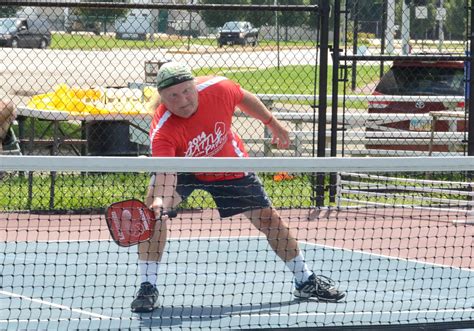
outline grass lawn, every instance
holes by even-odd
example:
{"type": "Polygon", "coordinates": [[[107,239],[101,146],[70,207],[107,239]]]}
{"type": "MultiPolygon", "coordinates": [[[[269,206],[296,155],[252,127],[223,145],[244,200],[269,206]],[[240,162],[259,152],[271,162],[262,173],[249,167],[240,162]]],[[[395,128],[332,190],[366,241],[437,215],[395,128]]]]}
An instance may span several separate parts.
{"type": "Polygon", "coordinates": [[[57,33],[52,35],[52,39],[50,49],[69,50],[99,50],[103,51],[107,50],[128,48],[129,49],[150,49],[163,48],[180,47],[185,45],[186,39],[182,38],[172,38],[152,40],[145,41],[125,40],[116,39],[114,36],[100,35],[101,36],[86,34],[61,34],[57,33]]]}
{"type": "MultiPolygon", "coordinates": [[[[149,180],[149,173],[56,173],[54,205],[52,209],[60,211],[97,211],[102,210],[114,202],[133,198],[143,200],[146,194],[146,190],[149,180]]],[[[466,196],[449,190],[437,191],[429,189],[422,193],[421,190],[427,188],[423,181],[417,184],[404,182],[402,178],[421,179],[426,179],[427,174],[419,173],[391,173],[392,180],[378,182],[374,179],[360,179],[358,185],[363,188],[370,184],[374,186],[378,183],[378,192],[384,193],[384,185],[400,187],[398,191],[391,189],[388,196],[382,194],[375,196],[362,192],[356,195],[345,195],[346,198],[364,199],[373,202],[384,203],[389,205],[402,204],[417,204],[429,206],[433,198],[466,200],[466,196]],[[391,196],[395,192],[399,196],[391,196]],[[418,190],[411,189],[416,186],[418,190]]],[[[50,210],[50,197],[51,177],[50,173],[34,173],[33,180],[33,196],[32,201],[28,201],[28,177],[17,174],[13,176],[5,176],[2,182],[2,188],[5,188],[5,194],[0,195],[0,204],[3,211],[24,210],[46,211],[50,210]]],[[[275,181],[272,174],[263,173],[259,175],[271,200],[276,208],[306,208],[316,205],[312,199],[314,195],[313,185],[314,181],[310,174],[295,174],[291,180],[275,181]]],[[[178,207],[186,209],[216,208],[213,200],[207,192],[197,190],[183,203],[178,207]]],[[[429,179],[441,182],[467,182],[466,173],[445,173],[429,174],[429,179]]],[[[325,206],[335,206],[326,195],[325,206]]],[[[359,186],[355,185],[351,189],[358,190],[359,186]]],[[[326,176],[326,188],[330,177],[326,176]]]]}
{"type": "MultiPolygon", "coordinates": [[[[145,173],[132,174],[128,173],[56,173],[54,210],[72,211],[77,210],[97,210],[102,209],[114,202],[134,198],[143,200],[149,179],[149,174],[145,173]]],[[[28,176],[5,176],[2,182],[2,187],[8,188],[9,193],[0,195],[0,203],[3,207],[2,210],[49,210],[51,178],[50,173],[34,173],[33,180],[33,200],[28,202],[28,176]]],[[[261,177],[264,183],[265,187],[275,206],[280,208],[299,207],[308,207],[312,205],[311,200],[312,190],[311,181],[308,176],[300,175],[289,181],[274,182],[272,175],[262,173],[261,177]]],[[[181,208],[214,208],[215,204],[209,194],[203,191],[196,191],[181,208]]]]}
{"type": "MultiPolygon", "coordinates": [[[[205,68],[194,70],[194,75],[222,75],[238,82],[242,87],[255,93],[264,94],[303,94],[312,95],[314,92],[314,83],[316,80],[316,94],[317,92],[317,78],[315,81],[315,70],[314,66],[286,66],[278,68],[271,68],[260,70],[253,68],[238,67],[205,68]]],[[[379,66],[359,66],[358,68],[358,74],[365,79],[359,79],[357,87],[362,88],[367,84],[378,80],[379,66]]],[[[79,125],[71,123],[62,124],[62,128],[72,139],[80,139],[80,134],[79,125]]],[[[52,127],[48,128],[46,122],[40,121],[36,121],[36,130],[37,134],[44,133],[45,138],[52,137],[52,127]]],[[[367,109],[367,102],[358,101],[356,102],[351,102],[351,108],[367,109]]],[[[332,81],[332,67],[330,65],[328,75],[328,82],[332,81]]],[[[344,86],[343,82],[339,82],[339,90],[343,91],[344,86]]],[[[332,94],[332,86],[329,82],[328,87],[328,93],[332,94]]],[[[26,131],[29,132],[29,120],[26,123],[26,131]]],[[[338,103],[342,106],[342,100],[338,103]]]]}
{"type": "MultiPolygon", "coordinates": [[[[60,210],[73,210],[95,208],[102,208],[115,201],[131,198],[143,199],[148,181],[148,174],[131,175],[127,174],[68,174],[57,177],[54,208],[60,210]]],[[[259,94],[304,94],[311,95],[318,92],[318,80],[314,66],[299,66],[295,65],[260,70],[255,68],[229,67],[196,69],[194,73],[198,75],[223,75],[240,83],[242,87],[259,94]]],[[[9,194],[0,196],[0,202],[7,210],[49,210],[51,177],[47,174],[35,174],[33,181],[33,201],[28,202],[28,176],[7,178],[1,183],[9,188],[9,194]]],[[[53,38],[52,49],[79,49],[84,50],[97,49],[102,50],[118,48],[137,48],[150,49],[160,47],[172,47],[185,46],[189,39],[185,38],[149,41],[125,41],[106,36],[55,34],[53,38]]],[[[312,205],[311,199],[312,191],[311,182],[308,177],[300,176],[291,181],[275,182],[268,176],[263,176],[265,186],[274,203],[278,207],[300,206],[305,207],[312,205]]],[[[378,80],[379,66],[366,66],[358,65],[358,74],[365,79],[358,80],[358,88],[378,80]]],[[[193,195],[185,207],[195,208],[213,206],[213,202],[206,193],[201,192],[193,195]]],[[[72,138],[80,138],[79,124],[65,123],[62,129],[72,138]]],[[[47,127],[47,122],[37,121],[36,132],[45,138],[52,137],[52,129],[47,127]]],[[[209,39],[190,39],[194,43],[213,45],[216,41],[209,39]]],[[[360,102],[352,106],[366,109],[367,103],[360,102]]],[[[329,67],[328,82],[332,82],[332,67],[329,67]]],[[[339,81],[339,91],[343,91],[344,83],[339,81]]],[[[328,94],[332,93],[332,84],[328,83],[328,94]]],[[[293,43],[295,47],[305,46],[304,43],[293,43]]],[[[25,129],[28,135],[29,124],[27,120],[25,129]]]]}
{"type": "MultiPolygon", "coordinates": [[[[69,50],[104,50],[121,49],[125,48],[130,49],[149,49],[164,48],[186,50],[200,46],[217,46],[217,42],[215,38],[189,38],[185,36],[165,35],[161,35],[157,38],[151,39],[145,41],[135,40],[125,40],[117,39],[112,35],[97,35],[80,33],[76,34],[54,33],[52,37],[50,49],[69,50]]],[[[315,47],[314,41],[281,41],[278,43],[273,40],[259,40],[259,46],[255,48],[260,51],[262,47],[268,47],[275,48],[278,46],[283,48],[292,47],[315,47]]],[[[241,46],[233,46],[235,47],[223,48],[223,49],[240,51],[241,46]]]]}
{"type": "MultiPolygon", "coordinates": [[[[252,92],[260,94],[302,94],[309,95],[318,94],[319,90],[319,80],[316,74],[314,66],[310,66],[292,65],[294,66],[274,67],[261,70],[253,68],[247,68],[243,67],[235,68],[205,68],[193,71],[197,75],[222,75],[231,79],[237,82],[244,88],[252,92]]],[[[356,89],[362,90],[366,86],[373,84],[379,80],[380,68],[378,65],[359,65],[357,68],[357,74],[359,78],[356,83],[356,89]]],[[[332,66],[328,66],[328,94],[332,94],[332,66]]],[[[356,102],[351,102],[351,108],[367,109],[367,102],[358,101],[356,102]]],[[[339,82],[338,87],[339,95],[342,95],[344,90],[344,82],[339,82]]],[[[348,77],[352,76],[352,69],[348,69],[348,77]]],[[[346,94],[357,94],[347,90],[346,90],[346,94]]],[[[339,105],[342,106],[342,101],[339,105]]]]}

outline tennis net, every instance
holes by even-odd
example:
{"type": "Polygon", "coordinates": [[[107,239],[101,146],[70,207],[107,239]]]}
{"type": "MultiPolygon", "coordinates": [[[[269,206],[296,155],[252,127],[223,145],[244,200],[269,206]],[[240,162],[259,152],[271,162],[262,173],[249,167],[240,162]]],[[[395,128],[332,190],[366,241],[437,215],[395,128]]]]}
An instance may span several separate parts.
{"type": "Polygon", "coordinates": [[[472,211],[474,158],[281,158],[219,159],[3,156],[0,161],[0,329],[241,329],[390,327],[411,328],[418,326],[440,328],[472,327],[474,312],[473,215],[472,211]],[[179,193],[188,198],[178,203],[172,188],[163,190],[163,200],[175,202],[176,217],[165,221],[167,238],[160,263],[151,264],[159,248],[151,249],[148,241],[140,245],[145,251],[139,258],[136,247],[121,247],[112,238],[105,215],[110,204],[134,199],[144,201],[154,173],[169,186],[177,181],[179,193]],[[156,284],[160,306],[150,312],[131,312],[131,306],[145,280],[156,284]],[[306,281],[313,271],[319,277],[309,299],[299,297],[305,290],[297,283],[306,281]],[[299,248],[305,263],[294,261],[299,248]],[[328,296],[328,287],[341,296],[336,298],[328,296]],[[265,213],[270,203],[275,212],[265,213]]]}

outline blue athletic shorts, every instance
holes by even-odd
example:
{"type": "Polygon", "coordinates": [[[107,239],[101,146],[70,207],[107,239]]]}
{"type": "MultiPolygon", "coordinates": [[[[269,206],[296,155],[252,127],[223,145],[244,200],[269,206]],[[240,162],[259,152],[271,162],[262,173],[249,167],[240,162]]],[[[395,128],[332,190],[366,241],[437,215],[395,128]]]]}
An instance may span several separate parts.
{"type": "Polygon", "coordinates": [[[192,173],[178,173],[178,181],[176,190],[183,200],[190,196],[195,189],[201,189],[210,193],[214,200],[218,208],[219,213],[222,218],[233,216],[242,213],[246,211],[271,207],[271,202],[259,178],[253,172],[241,178],[221,181],[209,182],[199,181],[192,173]]]}

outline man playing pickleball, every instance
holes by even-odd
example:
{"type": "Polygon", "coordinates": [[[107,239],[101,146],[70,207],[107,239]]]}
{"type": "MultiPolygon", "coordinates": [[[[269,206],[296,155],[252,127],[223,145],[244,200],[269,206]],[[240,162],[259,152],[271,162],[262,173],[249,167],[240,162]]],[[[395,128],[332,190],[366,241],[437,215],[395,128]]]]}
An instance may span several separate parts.
{"type": "MultiPolygon", "coordinates": [[[[247,114],[259,120],[271,130],[274,143],[280,148],[288,148],[290,141],[288,132],[255,95],[247,91],[229,79],[222,77],[193,77],[189,68],[182,64],[170,61],[162,66],[157,75],[157,86],[161,100],[155,111],[150,130],[151,152],[153,157],[248,157],[243,143],[237,134],[231,128],[233,114],[237,107],[247,114]]],[[[332,279],[322,276],[317,276],[307,267],[297,241],[272,205],[258,177],[252,173],[219,173],[173,174],[156,173],[151,178],[146,203],[159,216],[162,210],[174,208],[180,201],[185,199],[196,189],[202,189],[212,194],[222,218],[228,217],[243,213],[260,232],[264,233],[271,247],[293,273],[295,278],[295,286],[294,295],[299,298],[307,298],[314,297],[321,301],[336,302],[344,298],[345,294],[334,287],[332,279]]],[[[159,306],[156,284],[160,263],[165,246],[167,233],[166,220],[156,224],[154,234],[150,240],[139,244],[139,263],[141,271],[142,282],[136,297],[131,306],[133,312],[149,312],[159,306]]]]}

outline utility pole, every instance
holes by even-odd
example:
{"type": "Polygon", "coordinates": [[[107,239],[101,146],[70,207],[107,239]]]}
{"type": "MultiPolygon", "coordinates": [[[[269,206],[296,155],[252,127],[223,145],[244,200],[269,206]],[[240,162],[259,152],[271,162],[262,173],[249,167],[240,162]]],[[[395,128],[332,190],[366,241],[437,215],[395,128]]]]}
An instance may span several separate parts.
{"type": "MultiPolygon", "coordinates": [[[[279,12],[277,11],[275,11],[275,25],[276,29],[277,47],[277,68],[280,69],[280,42],[279,27],[278,16],[279,12]]],[[[278,6],[278,0],[274,0],[274,5],[277,6],[278,6]]]]}
{"type": "Polygon", "coordinates": [[[402,54],[407,56],[410,52],[410,44],[409,46],[410,38],[410,14],[411,0],[403,0],[402,3],[402,24],[401,28],[402,40],[402,54]]]}
{"type": "MultiPolygon", "coordinates": [[[[358,28],[359,22],[359,0],[354,0],[353,3],[352,11],[353,27],[353,54],[356,55],[358,54],[358,33],[359,26],[358,28]]],[[[351,88],[353,92],[356,89],[357,81],[357,61],[353,59],[352,63],[352,67],[351,88]]]]}
{"type": "Polygon", "coordinates": [[[395,0],[387,0],[386,7],[386,18],[387,20],[385,33],[386,47],[386,53],[390,55],[394,54],[394,36],[396,31],[395,24],[395,0]]]}
{"type": "Polygon", "coordinates": [[[444,0],[439,0],[439,7],[437,10],[437,15],[438,23],[439,33],[438,37],[439,41],[438,47],[439,51],[442,51],[444,40],[444,32],[443,25],[445,17],[444,0]]]}

